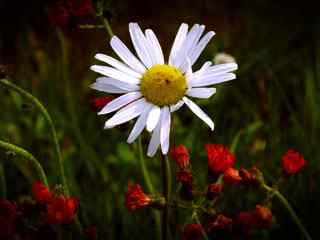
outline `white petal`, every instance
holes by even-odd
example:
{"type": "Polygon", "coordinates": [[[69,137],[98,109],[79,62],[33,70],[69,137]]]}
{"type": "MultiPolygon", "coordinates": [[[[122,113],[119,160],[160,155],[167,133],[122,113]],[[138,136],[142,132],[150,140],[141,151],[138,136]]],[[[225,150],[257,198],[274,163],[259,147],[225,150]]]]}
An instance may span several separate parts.
{"type": "Polygon", "coordinates": [[[216,93],[216,89],[214,88],[190,88],[187,92],[186,94],[191,97],[199,98],[203,98],[205,99],[210,97],[214,94],[216,93]]]}
{"type": "Polygon", "coordinates": [[[193,113],[194,113],[208,125],[213,132],[214,126],[214,124],[210,117],[204,112],[201,109],[201,108],[192,101],[186,97],[183,97],[183,100],[193,113]]]}
{"type": "Polygon", "coordinates": [[[92,70],[99,73],[112,78],[117,79],[120,81],[121,81],[133,84],[138,84],[140,83],[140,79],[136,78],[133,77],[118,70],[117,69],[105,66],[94,65],[89,68],[92,70]]]}
{"type": "Polygon", "coordinates": [[[129,75],[135,78],[136,78],[140,79],[142,76],[141,74],[133,70],[124,64],[117,60],[109,56],[102,54],[99,53],[95,55],[95,58],[108,64],[129,75]]]}
{"type": "Polygon", "coordinates": [[[149,157],[153,157],[155,154],[160,144],[160,135],[161,125],[161,121],[158,121],[158,123],[153,132],[148,146],[147,154],[149,157]]]}
{"type": "Polygon", "coordinates": [[[144,73],[146,69],[143,65],[130,51],[125,45],[117,36],[113,36],[111,40],[110,39],[110,44],[113,49],[120,58],[129,66],[136,71],[142,74],[144,73]]]}
{"type": "Polygon", "coordinates": [[[170,112],[174,112],[178,110],[184,105],[184,101],[182,100],[179,101],[179,102],[174,105],[171,105],[170,108],[170,112]]]}
{"type": "Polygon", "coordinates": [[[131,131],[129,136],[127,140],[128,143],[131,143],[140,135],[144,128],[145,127],[148,115],[152,107],[152,106],[150,103],[141,114],[137,120],[132,130],[131,131]]]}
{"type": "Polygon", "coordinates": [[[148,45],[149,43],[146,39],[138,24],[136,23],[129,23],[129,30],[132,42],[136,51],[136,52],[140,59],[144,64],[148,68],[152,66],[152,60],[150,56],[148,51],[149,47],[148,45]]]}
{"type": "Polygon", "coordinates": [[[153,63],[156,64],[164,64],[164,58],[163,54],[162,49],[158,40],[156,36],[152,30],[151,29],[147,29],[145,32],[147,40],[149,40],[151,47],[152,45],[151,53],[153,53],[153,63]]]}
{"type": "Polygon", "coordinates": [[[211,32],[206,33],[195,47],[191,49],[190,54],[189,56],[191,60],[191,64],[193,65],[200,55],[211,39],[215,34],[213,31],[209,31],[211,32]]]}
{"type": "Polygon", "coordinates": [[[165,156],[168,153],[169,147],[170,131],[171,117],[169,109],[170,108],[166,106],[162,108],[161,113],[161,125],[160,136],[160,140],[162,152],[165,156]]]}
{"type": "Polygon", "coordinates": [[[236,75],[232,73],[223,73],[225,74],[217,75],[216,74],[210,75],[201,76],[198,78],[192,79],[192,80],[188,82],[189,87],[199,87],[211,85],[220,83],[232,80],[236,78],[236,75]]]}
{"type": "Polygon", "coordinates": [[[143,98],[141,99],[140,99],[131,103],[125,107],[121,109],[111,118],[105,123],[105,128],[111,128],[115,126],[129,121],[132,119],[133,119],[141,114],[147,105],[145,99],[143,98]]]}
{"type": "Polygon", "coordinates": [[[130,91],[126,90],[125,90],[113,85],[102,83],[96,82],[89,86],[91,87],[91,88],[96,90],[105,92],[110,93],[120,94],[121,93],[126,93],[130,91]]]}
{"type": "Polygon", "coordinates": [[[142,97],[141,93],[139,92],[130,92],[115,99],[108,103],[98,114],[99,115],[107,114],[117,110],[122,107],[142,97]]]}
{"type": "Polygon", "coordinates": [[[155,105],[154,104],[148,116],[147,122],[146,125],[147,129],[149,132],[153,131],[153,130],[157,124],[159,120],[161,111],[160,112],[160,107],[159,107],[155,105]]]}
{"type": "Polygon", "coordinates": [[[209,68],[207,72],[208,74],[215,73],[224,73],[233,71],[238,69],[238,65],[235,63],[224,63],[226,64],[222,64],[214,65],[209,68]]]}
{"type": "Polygon", "coordinates": [[[169,59],[169,63],[170,65],[174,65],[174,58],[175,58],[183,43],[184,42],[188,32],[188,25],[184,23],[183,22],[180,26],[175,38],[173,45],[170,52],[169,59]]]}
{"type": "Polygon", "coordinates": [[[204,63],[200,69],[192,73],[191,71],[191,74],[189,73],[186,74],[186,77],[188,81],[192,79],[193,78],[201,76],[202,74],[206,72],[208,68],[212,65],[212,62],[208,61],[204,63]]]}
{"type": "Polygon", "coordinates": [[[141,88],[139,86],[134,84],[123,82],[113,78],[107,77],[100,77],[96,79],[97,84],[98,83],[101,83],[109,85],[112,85],[120,89],[126,90],[129,91],[137,91],[141,88]]]}

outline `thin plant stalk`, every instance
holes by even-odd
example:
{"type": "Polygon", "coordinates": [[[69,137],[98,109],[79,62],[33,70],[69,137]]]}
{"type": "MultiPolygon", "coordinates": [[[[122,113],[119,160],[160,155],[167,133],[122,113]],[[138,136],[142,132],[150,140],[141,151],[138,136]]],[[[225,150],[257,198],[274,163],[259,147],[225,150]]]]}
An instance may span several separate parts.
{"type": "Polygon", "coordinates": [[[6,183],[5,172],[3,167],[3,163],[1,161],[0,164],[0,197],[2,198],[6,198],[7,189],[6,187],[6,183]]]}
{"type": "Polygon", "coordinates": [[[170,200],[171,182],[171,176],[170,167],[167,155],[162,155],[161,153],[161,166],[162,170],[163,188],[163,195],[166,201],[166,203],[163,210],[162,221],[162,240],[166,240],[168,239],[169,225],[169,204],[168,204],[170,200]]]}
{"type": "Polygon", "coordinates": [[[268,186],[264,184],[263,187],[265,189],[269,192],[270,192],[279,199],[279,200],[287,210],[289,212],[290,216],[294,222],[295,222],[299,229],[302,233],[306,240],[312,240],[311,236],[309,234],[303,225],[301,221],[295,212],[292,207],[287,200],[278,190],[268,186]]]}
{"type": "Polygon", "coordinates": [[[36,171],[40,181],[48,187],[49,187],[46,175],[41,165],[37,159],[30,153],[24,149],[22,148],[7,142],[0,140],[0,148],[6,150],[4,151],[9,151],[14,153],[19,156],[24,158],[24,159],[28,160],[28,162],[35,170],[36,171]]]}
{"type": "Polygon", "coordinates": [[[12,83],[6,79],[0,79],[0,85],[2,85],[5,87],[18,93],[35,105],[42,114],[49,126],[51,133],[52,138],[54,145],[54,147],[58,161],[59,170],[60,174],[59,173],[64,189],[64,191],[65,195],[69,196],[69,190],[63,164],[63,161],[60,148],[56,131],[52,119],[47,110],[39,100],[31,94],[12,83]]]}

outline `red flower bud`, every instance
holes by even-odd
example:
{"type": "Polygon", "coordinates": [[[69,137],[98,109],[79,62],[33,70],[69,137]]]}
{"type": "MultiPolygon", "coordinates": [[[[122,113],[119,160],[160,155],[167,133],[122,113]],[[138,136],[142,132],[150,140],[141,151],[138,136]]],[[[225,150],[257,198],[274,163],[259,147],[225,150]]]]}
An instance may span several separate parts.
{"type": "Polygon", "coordinates": [[[147,206],[151,203],[152,199],[143,192],[143,190],[139,184],[134,184],[136,185],[129,184],[128,186],[128,190],[125,196],[125,206],[129,211],[133,211],[140,208],[147,206]]]}
{"type": "Polygon", "coordinates": [[[103,107],[107,105],[107,104],[113,100],[113,97],[109,96],[105,96],[103,97],[93,98],[90,100],[90,104],[91,108],[93,111],[97,112],[101,111],[103,107]]]}
{"type": "Polygon", "coordinates": [[[187,224],[184,228],[182,239],[183,240],[200,240],[203,235],[203,229],[201,225],[199,224],[187,224]]]}
{"type": "Polygon", "coordinates": [[[70,224],[74,219],[78,205],[78,200],[75,198],[71,197],[59,196],[60,197],[53,198],[51,202],[47,204],[47,208],[45,212],[41,215],[42,223],[47,224],[70,224]]]}
{"type": "Polygon", "coordinates": [[[234,155],[230,152],[228,148],[221,144],[206,144],[206,149],[208,157],[208,163],[209,171],[212,173],[221,173],[225,171],[229,168],[233,167],[235,160],[235,159],[234,155]]]}
{"type": "Polygon", "coordinates": [[[175,161],[179,168],[183,169],[184,168],[188,167],[190,163],[190,159],[189,154],[187,148],[183,145],[181,143],[181,145],[173,147],[170,152],[171,156],[171,158],[175,161]]]}
{"type": "Polygon", "coordinates": [[[184,185],[188,186],[192,186],[192,178],[193,180],[192,172],[188,170],[181,170],[183,171],[178,171],[176,174],[177,181],[182,183],[184,185]]]}
{"type": "Polygon", "coordinates": [[[239,171],[238,170],[233,168],[231,168],[227,169],[224,173],[224,177],[223,178],[224,182],[232,184],[236,184],[240,183],[242,179],[241,178],[239,174],[239,171]]]}
{"type": "Polygon", "coordinates": [[[231,230],[232,228],[232,219],[227,217],[222,214],[219,214],[214,220],[213,222],[209,224],[209,231],[216,230],[231,230]]]}
{"type": "Polygon", "coordinates": [[[302,155],[298,152],[294,150],[290,149],[282,156],[282,167],[284,172],[289,175],[297,172],[306,164],[306,162],[302,155]]]}
{"type": "Polygon", "coordinates": [[[221,184],[213,183],[215,184],[211,184],[208,186],[207,193],[207,197],[210,201],[211,200],[219,196],[223,190],[223,185],[221,184]]]}
{"type": "Polygon", "coordinates": [[[256,223],[257,227],[264,228],[269,228],[272,222],[272,213],[269,208],[261,205],[256,205],[256,207],[254,211],[255,219],[256,219],[256,223]]]}
{"type": "Polygon", "coordinates": [[[14,234],[15,230],[15,222],[18,216],[17,208],[16,205],[4,199],[0,199],[0,239],[6,239],[10,237],[14,234]]]}
{"type": "Polygon", "coordinates": [[[49,203],[52,199],[52,194],[49,190],[44,184],[39,181],[37,181],[33,183],[32,187],[32,191],[33,197],[38,203],[43,204],[49,203]]]}

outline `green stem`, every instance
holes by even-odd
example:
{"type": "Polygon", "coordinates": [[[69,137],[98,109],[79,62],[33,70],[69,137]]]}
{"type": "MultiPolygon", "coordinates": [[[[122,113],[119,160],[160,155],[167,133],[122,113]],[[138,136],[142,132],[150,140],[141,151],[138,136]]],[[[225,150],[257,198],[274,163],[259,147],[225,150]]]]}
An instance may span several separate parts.
{"type": "Polygon", "coordinates": [[[4,149],[4,150],[12,152],[24,158],[29,161],[29,162],[33,167],[36,171],[41,182],[45,184],[48,188],[48,183],[47,178],[44,171],[42,167],[36,158],[30,153],[25,150],[24,149],[12,144],[0,140],[0,148],[4,149]]]}
{"type": "Polygon", "coordinates": [[[297,225],[299,229],[303,234],[306,240],[312,240],[311,236],[309,234],[303,225],[293,209],[287,200],[278,190],[268,186],[264,184],[263,187],[265,189],[269,192],[270,192],[276,196],[279,200],[285,207],[288,211],[292,219],[297,225]]]}
{"type": "Polygon", "coordinates": [[[4,170],[3,165],[0,161],[0,197],[2,198],[6,198],[6,191],[7,193],[6,184],[5,174],[4,170]]]}
{"type": "Polygon", "coordinates": [[[69,189],[68,187],[64,169],[63,162],[57,135],[52,119],[49,114],[45,107],[43,105],[39,100],[29,93],[17,86],[6,79],[0,79],[0,85],[2,85],[7,88],[17,92],[18,93],[34,104],[42,114],[47,122],[50,128],[53,141],[55,150],[57,156],[59,168],[61,179],[64,189],[65,194],[69,197],[69,189]]]}
{"type": "Polygon", "coordinates": [[[166,202],[165,206],[163,210],[162,223],[162,240],[166,240],[168,239],[169,221],[169,204],[166,204],[170,201],[171,181],[171,175],[169,162],[167,156],[168,155],[162,155],[161,153],[161,166],[162,170],[163,186],[163,195],[166,201],[166,202]]]}
{"type": "Polygon", "coordinates": [[[99,16],[103,25],[107,32],[110,38],[111,38],[115,35],[114,34],[112,30],[111,26],[108,20],[102,15],[100,16],[99,16]]]}

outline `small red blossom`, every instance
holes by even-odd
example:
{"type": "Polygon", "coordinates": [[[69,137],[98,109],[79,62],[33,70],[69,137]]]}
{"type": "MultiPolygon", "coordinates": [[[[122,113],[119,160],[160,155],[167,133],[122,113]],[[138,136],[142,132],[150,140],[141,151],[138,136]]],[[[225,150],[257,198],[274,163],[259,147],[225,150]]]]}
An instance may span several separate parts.
{"type": "Polygon", "coordinates": [[[18,216],[18,213],[16,205],[4,199],[0,199],[0,239],[6,239],[10,237],[14,234],[16,226],[15,227],[15,222],[18,216]]]}
{"type": "Polygon", "coordinates": [[[233,168],[231,168],[227,169],[224,173],[224,177],[223,178],[224,182],[232,184],[238,184],[240,183],[242,179],[239,174],[239,171],[238,170],[233,168]]]}
{"type": "Polygon", "coordinates": [[[188,167],[190,163],[190,157],[188,151],[188,150],[185,146],[181,144],[181,145],[173,147],[170,152],[171,158],[175,161],[179,168],[183,169],[188,167]]]}
{"type": "Polygon", "coordinates": [[[261,171],[256,167],[255,166],[248,170],[243,168],[240,168],[239,173],[240,177],[242,178],[242,182],[243,184],[258,185],[258,184],[263,182],[263,175],[261,171]]]}
{"type": "Polygon", "coordinates": [[[222,184],[214,183],[215,184],[211,184],[208,186],[207,193],[207,197],[210,201],[211,200],[219,196],[223,190],[223,186],[222,184]]]}
{"type": "Polygon", "coordinates": [[[97,238],[97,231],[96,226],[90,226],[86,228],[85,228],[83,232],[84,235],[87,240],[96,240],[97,238]]]}
{"type": "Polygon", "coordinates": [[[70,15],[70,14],[67,8],[63,2],[61,1],[58,2],[54,4],[49,7],[48,18],[50,23],[54,26],[61,27],[65,27],[68,23],[70,15]]]}
{"type": "Polygon", "coordinates": [[[43,204],[49,203],[52,199],[52,194],[49,190],[44,184],[39,181],[37,181],[33,183],[32,187],[32,191],[33,197],[38,203],[43,204]]]}
{"type": "Polygon", "coordinates": [[[184,185],[188,186],[192,186],[192,178],[193,180],[192,172],[188,170],[181,170],[183,171],[178,171],[176,174],[177,181],[182,183],[184,185]]]}
{"type": "Polygon", "coordinates": [[[214,220],[210,225],[209,223],[209,231],[216,230],[231,230],[232,228],[232,219],[223,215],[224,214],[219,214],[214,220]]]}
{"type": "Polygon", "coordinates": [[[144,193],[142,187],[138,184],[134,184],[136,185],[129,184],[128,187],[128,191],[126,192],[125,199],[125,206],[129,211],[133,211],[140,208],[144,207],[150,204],[152,200],[151,198],[144,193]]]}
{"type": "Polygon", "coordinates": [[[59,197],[53,198],[51,202],[47,204],[47,205],[46,213],[45,211],[42,215],[42,222],[45,224],[70,224],[74,219],[78,205],[79,201],[75,198],[73,197],[57,196],[59,197]]]}
{"type": "Polygon", "coordinates": [[[69,0],[68,3],[69,9],[72,15],[77,17],[84,16],[91,14],[93,11],[93,9],[92,5],[91,0],[69,0]]]}
{"type": "Polygon", "coordinates": [[[203,235],[203,229],[201,225],[199,224],[187,224],[184,228],[183,234],[182,236],[182,240],[200,240],[203,235]]]}
{"type": "Polygon", "coordinates": [[[302,155],[298,152],[294,150],[290,149],[282,156],[282,167],[284,172],[289,175],[289,174],[293,174],[299,171],[306,163],[306,162],[302,155]]]}
{"type": "Polygon", "coordinates": [[[113,100],[113,97],[109,96],[103,96],[105,97],[92,98],[90,101],[90,105],[92,110],[96,112],[101,111],[103,107],[113,100]]]}
{"type": "Polygon", "coordinates": [[[260,205],[256,205],[256,207],[254,211],[255,218],[256,222],[256,226],[262,228],[266,228],[270,227],[270,226],[272,222],[272,213],[268,207],[260,205]]]}
{"type": "Polygon", "coordinates": [[[233,166],[235,162],[235,158],[233,154],[231,153],[227,147],[221,144],[206,144],[205,148],[206,148],[208,159],[208,163],[209,171],[212,173],[221,173],[225,171],[229,168],[233,167],[233,166]]]}

